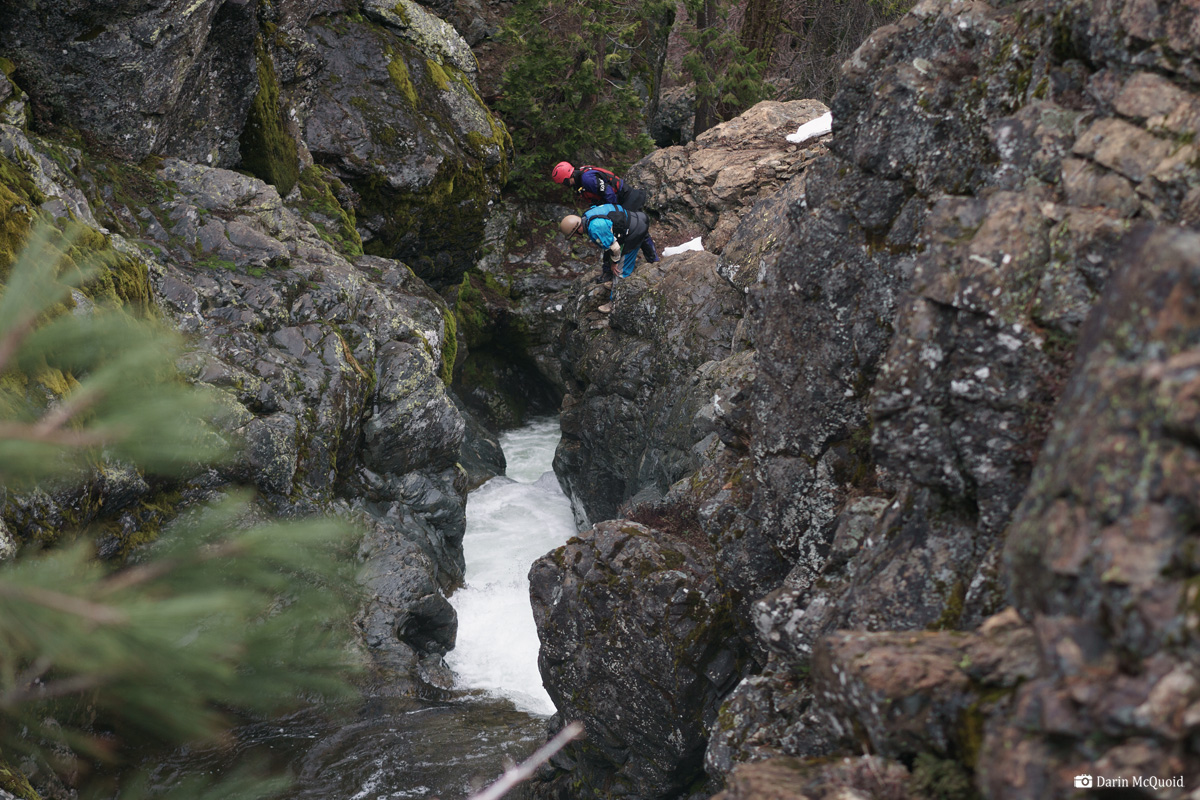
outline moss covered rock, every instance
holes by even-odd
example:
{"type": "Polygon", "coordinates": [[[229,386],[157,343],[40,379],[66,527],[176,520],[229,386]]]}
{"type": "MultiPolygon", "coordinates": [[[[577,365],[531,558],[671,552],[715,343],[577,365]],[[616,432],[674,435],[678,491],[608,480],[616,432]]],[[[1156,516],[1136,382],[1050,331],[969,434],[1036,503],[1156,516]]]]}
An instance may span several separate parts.
{"type": "Polygon", "coordinates": [[[506,178],[511,144],[505,127],[486,109],[475,88],[473,57],[452,28],[431,23],[416,34],[413,21],[430,16],[416,7],[403,4],[395,7],[372,6],[371,19],[344,17],[320,18],[309,27],[309,35],[328,65],[313,86],[312,109],[303,126],[303,138],[313,157],[358,194],[357,223],[363,236],[363,249],[370,254],[403,259],[423,278],[439,285],[455,282],[477,259],[489,206],[506,178]]]}
{"type": "Polygon", "coordinates": [[[238,137],[257,89],[253,41],[258,32],[257,3],[227,3],[222,0],[152,0],[144,3],[75,3],[37,2],[33,13],[27,3],[0,4],[0,51],[11,61],[16,79],[31,98],[34,121],[39,129],[63,126],[85,132],[99,145],[136,161],[151,153],[178,156],[225,167],[238,163],[238,137]]]}
{"type": "Polygon", "coordinates": [[[279,104],[279,82],[271,59],[261,35],[255,42],[258,88],[240,138],[241,166],[263,180],[276,186],[281,196],[289,194],[299,178],[298,155],[296,143],[287,129],[286,118],[279,104]]]}

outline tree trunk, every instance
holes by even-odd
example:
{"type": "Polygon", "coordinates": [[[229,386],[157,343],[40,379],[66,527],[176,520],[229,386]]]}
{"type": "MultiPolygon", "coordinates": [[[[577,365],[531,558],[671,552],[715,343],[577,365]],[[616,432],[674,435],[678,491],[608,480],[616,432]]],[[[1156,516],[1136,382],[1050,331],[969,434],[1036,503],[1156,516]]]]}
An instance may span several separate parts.
{"type": "Polygon", "coordinates": [[[782,0],[747,0],[743,22],[739,37],[742,45],[749,50],[756,51],[758,60],[768,65],[774,53],[776,39],[780,29],[783,5],[782,0]]]}
{"type": "MultiPolygon", "coordinates": [[[[697,137],[720,121],[717,108],[718,98],[702,91],[697,83],[697,93],[693,136],[697,137]]],[[[701,37],[702,41],[707,39],[706,33],[715,25],[720,23],[720,15],[717,6],[717,0],[704,0],[698,5],[695,21],[697,30],[701,37]]],[[[707,68],[715,70],[718,66],[710,62],[707,68]]],[[[705,56],[712,57],[707,52],[705,56]]]]}

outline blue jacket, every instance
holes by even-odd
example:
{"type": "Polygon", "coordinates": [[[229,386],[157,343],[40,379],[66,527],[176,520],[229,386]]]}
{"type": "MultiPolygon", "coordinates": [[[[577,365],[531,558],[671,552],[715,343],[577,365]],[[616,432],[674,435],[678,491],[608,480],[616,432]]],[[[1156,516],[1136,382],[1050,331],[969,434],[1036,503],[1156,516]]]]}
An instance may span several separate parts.
{"type": "Polygon", "coordinates": [[[587,235],[595,243],[601,247],[606,248],[612,245],[616,238],[612,221],[606,216],[613,211],[625,212],[621,207],[612,203],[603,205],[593,206],[583,213],[583,218],[587,235]]]}
{"type": "Polygon", "coordinates": [[[629,211],[622,206],[613,204],[606,204],[591,207],[582,213],[586,232],[589,238],[600,247],[607,248],[616,240],[620,242],[623,252],[636,251],[649,234],[649,220],[644,212],[636,211],[629,211]],[[616,211],[617,222],[616,227],[608,215],[616,211]]]}
{"type": "Polygon", "coordinates": [[[619,203],[618,190],[604,174],[596,170],[585,169],[580,171],[578,182],[578,191],[587,199],[595,201],[604,200],[609,204],[615,205],[619,203]]]}

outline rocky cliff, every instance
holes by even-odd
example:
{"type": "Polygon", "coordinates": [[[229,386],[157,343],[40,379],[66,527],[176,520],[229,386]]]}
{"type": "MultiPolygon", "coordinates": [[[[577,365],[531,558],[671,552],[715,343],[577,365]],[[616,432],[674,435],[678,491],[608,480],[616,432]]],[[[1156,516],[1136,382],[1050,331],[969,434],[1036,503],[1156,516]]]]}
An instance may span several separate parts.
{"type": "MultiPolygon", "coordinates": [[[[100,464],[87,485],[23,494],[5,491],[0,515],[3,550],[97,524],[101,558],[120,559],[172,522],[181,510],[238,485],[256,488],[259,512],[271,515],[337,514],[367,529],[360,553],[368,602],[358,619],[364,642],[401,691],[441,691],[452,680],[440,658],[455,642],[456,619],[445,595],[462,582],[465,490],[504,466],[476,425],[469,430],[449,388],[459,348],[455,314],[428,282],[455,282],[478,255],[488,205],[504,181],[509,157],[507,132],[477,97],[474,55],[455,29],[416,3],[165,1],[148,3],[9,3],[0,8],[0,262],[5,267],[36,219],[84,226],[81,248],[108,253],[100,278],[75,295],[76,314],[113,299],[184,333],[192,348],[180,368],[186,379],[215,389],[224,406],[216,427],[240,454],[234,461],[172,483],[115,463],[100,464]]],[[[28,390],[45,400],[56,388],[45,379],[28,390]]]]}
{"type": "MultiPolygon", "coordinates": [[[[562,371],[575,377],[564,412],[563,479],[591,514],[624,516],[654,531],[601,524],[534,566],[534,601],[543,624],[545,675],[564,712],[599,718],[599,740],[570,749],[542,785],[547,796],[678,797],[724,790],[725,798],[944,797],[1037,798],[1077,796],[1072,776],[1183,778],[1152,796],[1185,797],[1200,779],[1192,628],[1196,442],[1190,390],[1195,378],[1200,163],[1193,140],[1200,124],[1195,6],[1133,2],[945,3],[929,1],[871,36],[846,64],[828,149],[775,189],[770,181],[712,242],[719,255],[669,258],[620,291],[607,327],[581,308],[562,371]],[[749,294],[722,319],[729,347],[697,351],[674,322],[680,314],[703,328],[724,280],[749,294]],[[679,605],[694,595],[693,640],[676,649],[651,692],[621,664],[660,665],[679,605]],[[660,633],[620,635],[590,623],[604,590],[624,583],[616,609],[630,624],[659,608],[660,633]],[[696,764],[697,727],[647,737],[644,715],[696,721],[707,741],[703,775],[696,764]],[[667,573],[676,581],[673,605],[653,605],[667,573]],[[624,559],[617,540],[658,555],[624,559]],[[596,704],[608,692],[645,711],[596,704]],[[728,606],[719,625],[710,579],[728,606]],[[677,676],[706,674],[705,692],[677,676]],[[691,297],[669,288],[686,275],[691,297]]],[[[693,177],[672,147],[631,170],[650,186],[702,183],[704,199],[718,197],[721,176],[693,177]]],[[[701,203],[665,201],[656,187],[664,228],[715,231],[723,226],[701,203]]]]}
{"type": "MultiPolygon", "coordinates": [[[[237,460],[174,485],[102,463],[88,485],[3,498],[0,558],[20,543],[103,520],[100,555],[119,559],[186,507],[235,485],[253,485],[264,514],[338,513],[364,523],[362,636],[401,690],[435,692],[449,681],[440,658],[454,642],[455,620],[444,594],[461,580],[464,491],[499,466],[484,430],[457,406],[451,387],[494,427],[563,397],[558,471],[584,529],[530,571],[544,679],[560,710],[551,727],[581,717],[591,736],[562,752],[541,776],[538,793],[558,797],[1047,798],[1076,796],[1072,777],[1181,779],[1152,796],[1183,799],[1199,780],[1200,677],[1196,670],[1197,381],[1200,279],[1200,43],[1196,3],[1147,0],[921,1],[907,17],[874,33],[846,64],[830,137],[796,146],[783,137],[826,109],[815,102],[766,103],[684,145],[655,151],[627,174],[647,189],[660,247],[701,235],[708,251],[670,257],[616,285],[612,314],[600,314],[593,248],[557,236],[558,206],[494,204],[508,164],[508,137],[478,97],[475,61],[463,36],[418,4],[328,0],[58,3],[21,0],[0,7],[0,261],[10,260],[36,215],[83,224],[86,248],[107,253],[105,270],[74,299],[77,313],[112,300],[181,329],[196,345],[180,370],[225,397],[221,433],[242,446],[237,460]]],[[[470,2],[439,11],[470,29],[470,2]]],[[[56,391],[49,378],[31,387],[44,401],[56,391]]]]}

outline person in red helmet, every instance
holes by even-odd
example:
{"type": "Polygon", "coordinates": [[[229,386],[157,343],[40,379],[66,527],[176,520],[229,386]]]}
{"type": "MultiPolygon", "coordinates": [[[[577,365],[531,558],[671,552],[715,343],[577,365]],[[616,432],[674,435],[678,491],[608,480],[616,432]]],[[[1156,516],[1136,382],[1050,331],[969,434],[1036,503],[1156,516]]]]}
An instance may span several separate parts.
{"type": "Polygon", "coordinates": [[[565,185],[575,190],[576,197],[587,205],[611,204],[620,206],[630,211],[642,211],[646,201],[646,195],[643,190],[631,187],[618,176],[606,169],[589,165],[576,168],[564,160],[553,167],[551,175],[553,181],[561,185],[565,185]]]}

